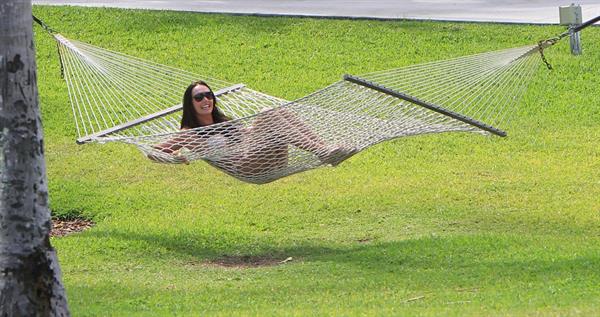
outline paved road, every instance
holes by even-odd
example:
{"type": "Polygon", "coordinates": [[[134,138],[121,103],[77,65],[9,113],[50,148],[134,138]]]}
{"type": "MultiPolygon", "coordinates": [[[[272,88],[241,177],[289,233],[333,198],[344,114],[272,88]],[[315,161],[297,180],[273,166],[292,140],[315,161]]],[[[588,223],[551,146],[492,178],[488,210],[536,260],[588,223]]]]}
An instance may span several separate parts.
{"type": "MultiPolygon", "coordinates": [[[[168,10],[249,14],[282,15],[321,16],[356,17],[395,18],[422,19],[461,21],[483,21],[527,23],[558,23],[558,6],[571,4],[574,0],[457,0],[453,1],[443,0],[262,0],[125,0],[33,0],[34,4],[93,6],[102,7],[139,8],[168,10]]],[[[600,0],[580,0],[576,2],[582,6],[584,20],[600,15],[600,0]]]]}

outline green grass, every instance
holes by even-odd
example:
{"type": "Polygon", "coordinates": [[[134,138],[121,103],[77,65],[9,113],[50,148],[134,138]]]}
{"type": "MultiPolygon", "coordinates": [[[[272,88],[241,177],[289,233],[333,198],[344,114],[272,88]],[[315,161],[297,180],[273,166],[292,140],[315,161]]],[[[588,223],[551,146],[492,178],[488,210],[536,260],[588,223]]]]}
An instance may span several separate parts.
{"type": "MultiPolygon", "coordinates": [[[[51,207],[55,216],[79,214],[97,221],[96,227],[83,233],[51,240],[59,254],[71,310],[75,316],[198,315],[299,315],[550,316],[591,316],[600,314],[600,69],[600,28],[586,29],[582,35],[584,56],[571,57],[565,41],[545,53],[556,70],[539,69],[509,127],[509,138],[484,137],[473,134],[445,134],[407,138],[381,144],[359,154],[337,168],[308,171],[262,186],[242,183],[202,163],[178,166],[153,164],[128,145],[77,145],[66,86],[61,79],[55,44],[40,28],[36,28],[38,75],[45,134],[51,207]],[[251,268],[224,268],[205,264],[226,256],[250,256],[294,260],[278,266],[251,268]]],[[[33,12],[67,37],[236,83],[244,82],[254,89],[291,100],[339,80],[343,73],[362,73],[498,49],[526,45],[562,32],[558,26],[538,26],[402,21],[366,21],[277,18],[37,6],[33,12]]]]}

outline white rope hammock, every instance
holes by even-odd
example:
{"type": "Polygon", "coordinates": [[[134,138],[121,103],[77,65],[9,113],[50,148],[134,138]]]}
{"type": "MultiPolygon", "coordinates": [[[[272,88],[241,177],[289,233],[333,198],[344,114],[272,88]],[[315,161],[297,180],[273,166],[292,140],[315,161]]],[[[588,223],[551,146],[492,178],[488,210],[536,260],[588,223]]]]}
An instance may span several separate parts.
{"type": "Polygon", "coordinates": [[[355,76],[347,75],[340,81],[295,101],[288,101],[250,89],[244,85],[225,82],[72,40],[51,32],[58,43],[63,73],[68,89],[78,135],[78,143],[95,142],[122,142],[135,145],[146,155],[156,161],[168,163],[182,163],[201,159],[244,182],[266,183],[288,175],[325,165],[336,165],[361,150],[384,141],[405,136],[456,131],[475,132],[505,136],[505,132],[499,129],[516,106],[539,62],[539,51],[554,44],[563,36],[534,45],[491,52],[355,76]],[[186,87],[199,79],[208,82],[215,93],[218,107],[233,120],[191,130],[180,131],[182,94],[186,87]]]}
{"type": "Polygon", "coordinates": [[[340,81],[300,99],[291,102],[249,89],[244,84],[233,84],[125,55],[66,38],[55,33],[77,129],[79,143],[118,141],[135,145],[155,161],[177,163],[201,159],[243,181],[254,183],[266,183],[288,175],[327,164],[335,165],[355,153],[380,142],[404,136],[455,131],[492,133],[503,136],[505,132],[498,129],[517,104],[528,80],[536,70],[537,45],[486,53],[356,76],[347,75],[340,81]],[[180,130],[182,92],[190,83],[201,79],[209,83],[215,92],[218,107],[234,120],[186,131],[180,130]]]}

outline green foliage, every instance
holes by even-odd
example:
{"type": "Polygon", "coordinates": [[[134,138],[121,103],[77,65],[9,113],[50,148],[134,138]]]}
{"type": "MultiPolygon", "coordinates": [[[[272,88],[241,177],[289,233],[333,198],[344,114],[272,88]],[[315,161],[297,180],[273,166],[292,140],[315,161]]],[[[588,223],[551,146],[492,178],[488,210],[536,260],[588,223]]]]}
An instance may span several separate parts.
{"type": "MultiPolygon", "coordinates": [[[[98,226],[81,234],[52,240],[60,255],[70,305],[75,316],[98,315],[132,316],[139,315],[457,315],[600,315],[600,109],[600,28],[586,29],[582,35],[584,56],[572,57],[565,41],[545,53],[556,70],[549,71],[540,66],[508,128],[509,138],[484,137],[474,134],[444,134],[401,139],[375,146],[337,167],[306,172],[263,186],[244,184],[202,163],[177,166],[153,164],[132,148],[121,144],[77,146],[66,85],[62,82],[55,43],[40,28],[36,28],[38,75],[45,134],[51,205],[56,216],[82,215],[96,220],[98,226]],[[282,265],[247,269],[225,268],[205,264],[225,256],[252,256],[293,260],[282,265]]],[[[293,100],[340,79],[343,73],[357,74],[498,49],[526,45],[562,32],[561,27],[493,24],[269,18],[207,14],[37,6],[33,12],[69,38],[233,82],[242,82],[257,90],[293,100]]]]}

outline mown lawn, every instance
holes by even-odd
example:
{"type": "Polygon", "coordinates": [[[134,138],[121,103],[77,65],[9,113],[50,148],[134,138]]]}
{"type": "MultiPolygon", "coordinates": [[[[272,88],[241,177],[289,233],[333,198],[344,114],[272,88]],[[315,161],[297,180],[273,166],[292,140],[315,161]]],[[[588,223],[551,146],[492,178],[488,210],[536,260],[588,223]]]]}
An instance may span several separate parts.
{"type": "MultiPolygon", "coordinates": [[[[51,206],[55,216],[78,215],[93,219],[98,225],[83,233],[51,240],[59,256],[73,316],[204,315],[299,315],[386,316],[390,315],[459,316],[593,316],[600,313],[600,28],[589,28],[582,35],[584,56],[571,57],[567,40],[545,53],[556,70],[539,69],[509,126],[507,139],[460,133],[404,138],[376,146],[337,167],[304,172],[263,186],[244,184],[202,163],[176,166],[151,163],[130,146],[113,144],[78,146],[65,83],[61,78],[55,43],[41,28],[35,27],[39,85],[44,124],[51,206]],[[291,256],[292,260],[279,265],[248,267],[225,267],[213,263],[279,262],[291,256]]],[[[344,73],[357,74],[533,43],[562,32],[562,27],[402,21],[364,21],[250,17],[185,13],[36,6],[33,12],[67,37],[232,82],[288,99],[298,98],[335,81],[344,73]]]]}

